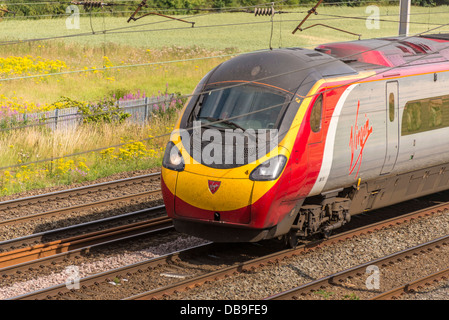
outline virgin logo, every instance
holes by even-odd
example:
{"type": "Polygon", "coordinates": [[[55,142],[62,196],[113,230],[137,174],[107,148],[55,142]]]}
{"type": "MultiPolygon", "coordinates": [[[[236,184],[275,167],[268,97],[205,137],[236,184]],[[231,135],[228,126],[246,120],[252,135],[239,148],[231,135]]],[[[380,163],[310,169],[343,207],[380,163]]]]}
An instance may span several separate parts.
{"type": "Polygon", "coordinates": [[[213,194],[215,194],[219,188],[221,184],[221,182],[219,181],[214,181],[208,180],[208,184],[210,192],[213,194]]]}
{"type": "Polygon", "coordinates": [[[372,126],[370,126],[369,121],[365,113],[365,123],[359,128],[358,121],[359,111],[360,105],[360,101],[358,102],[356,118],[354,126],[351,126],[351,131],[349,145],[351,149],[351,162],[349,170],[350,176],[354,171],[357,166],[357,171],[356,175],[358,175],[362,161],[363,153],[366,143],[373,130],[372,126]]]}

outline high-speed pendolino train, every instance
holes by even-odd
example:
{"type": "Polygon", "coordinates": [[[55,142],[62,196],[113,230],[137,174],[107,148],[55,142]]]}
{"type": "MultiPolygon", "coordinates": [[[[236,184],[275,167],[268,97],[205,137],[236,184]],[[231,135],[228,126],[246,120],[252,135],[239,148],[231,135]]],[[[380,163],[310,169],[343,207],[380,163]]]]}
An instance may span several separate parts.
{"type": "Polygon", "coordinates": [[[444,190],[449,188],[449,33],[414,37],[395,37],[326,44],[315,49],[289,48],[254,52],[234,57],[213,69],[203,78],[186,104],[170,138],[163,161],[162,188],[166,209],[178,231],[217,242],[253,242],[282,236],[289,240],[321,233],[327,234],[350,221],[352,215],[444,190]]]}

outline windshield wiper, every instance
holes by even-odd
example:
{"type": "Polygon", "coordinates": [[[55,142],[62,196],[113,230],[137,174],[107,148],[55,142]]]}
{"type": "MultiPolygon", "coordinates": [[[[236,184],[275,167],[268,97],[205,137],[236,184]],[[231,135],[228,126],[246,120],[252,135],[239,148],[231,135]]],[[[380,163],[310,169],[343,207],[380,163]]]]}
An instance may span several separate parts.
{"type": "MultiPolygon", "coordinates": [[[[215,118],[213,117],[200,117],[197,119],[205,119],[212,122],[222,123],[235,128],[236,129],[241,129],[243,132],[248,133],[246,129],[234,122],[228,120],[215,118]]],[[[258,140],[257,134],[251,134],[251,135],[256,142],[257,144],[258,140]]]]}
{"type": "Polygon", "coordinates": [[[200,117],[197,119],[205,119],[211,122],[217,122],[217,124],[222,123],[226,125],[234,127],[236,129],[240,129],[244,131],[246,131],[247,130],[236,123],[228,120],[211,117],[200,117]]]}

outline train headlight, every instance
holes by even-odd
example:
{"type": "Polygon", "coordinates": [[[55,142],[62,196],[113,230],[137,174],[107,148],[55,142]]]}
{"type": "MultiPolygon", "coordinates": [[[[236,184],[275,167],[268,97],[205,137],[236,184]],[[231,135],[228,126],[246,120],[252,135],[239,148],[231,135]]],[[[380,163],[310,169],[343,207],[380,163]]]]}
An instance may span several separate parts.
{"type": "Polygon", "coordinates": [[[279,177],[285,166],[287,162],[287,158],[283,155],[279,155],[266,161],[254,169],[251,173],[249,178],[253,181],[268,181],[275,180],[279,177]]]}
{"type": "Polygon", "coordinates": [[[164,156],[162,164],[165,168],[170,169],[176,171],[183,171],[185,167],[185,165],[183,157],[182,157],[181,153],[174,143],[170,141],[167,145],[164,156]]]}

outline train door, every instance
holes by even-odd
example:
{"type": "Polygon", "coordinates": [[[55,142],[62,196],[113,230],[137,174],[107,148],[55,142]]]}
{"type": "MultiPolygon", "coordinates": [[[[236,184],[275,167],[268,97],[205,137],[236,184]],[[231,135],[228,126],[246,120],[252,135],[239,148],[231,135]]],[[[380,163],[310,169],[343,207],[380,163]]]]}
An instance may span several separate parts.
{"type": "Polygon", "coordinates": [[[399,148],[399,110],[398,87],[398,81],[393,81],[391,82],[387,82],[386,87],[386,151],[385,160],[380,174],[386,174],[390,173],[393,169],[396,162],[397,157],[399,148]]]}
{"type": "Polygon", "coordinates": [[[310,133],[307,146],[307,157],[308,155],[307,164],[308,177],[316,177],[319,173],[322,161],[323,143],[322,144],[323,132],[323,125],[324,105],[323,94],[319,94],[313,104],[310,115],[310,133]]]}

